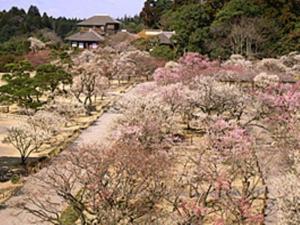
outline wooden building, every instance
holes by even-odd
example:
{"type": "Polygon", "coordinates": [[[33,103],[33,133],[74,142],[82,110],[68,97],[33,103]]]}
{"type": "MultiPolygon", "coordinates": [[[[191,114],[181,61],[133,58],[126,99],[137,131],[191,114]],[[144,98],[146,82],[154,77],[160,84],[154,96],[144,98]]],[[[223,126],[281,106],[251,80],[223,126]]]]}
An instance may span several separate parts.
{"type": "Polygon", "coordinates": [[[96,48],[105,40],[105,36],[117,33],[120,29],[120,22],[114,19],[109,16],[103,15],[99,15],[101,16],[95,16],[83,21],[77,24],[80,29],[80,31],[66,38],[66,40],[70,42],[72,47],[79,48],[96,48]]]}

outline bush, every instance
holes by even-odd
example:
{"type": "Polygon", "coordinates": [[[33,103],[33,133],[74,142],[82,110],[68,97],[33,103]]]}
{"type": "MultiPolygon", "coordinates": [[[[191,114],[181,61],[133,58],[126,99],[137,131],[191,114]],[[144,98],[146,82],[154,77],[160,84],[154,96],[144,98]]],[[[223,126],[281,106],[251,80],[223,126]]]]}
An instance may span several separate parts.
{"type": "Polygon", "coordinates": [[[20,56],[18,56],[11,54],[7,54],[1,55],[0,53],[0,72],[9,72],[5,66],[5,65],[13,63],[18,63],[16,62],[20,61],[24,59],[20,56]]]}
{"type": "Polygon", "coordinates": [[[29,52],[30,43],[24,38],[13,38],[3,43],[0,43],[0,72],[9,72],[5,69],[5,65],[8,64],[12,63],[16,63],[24,58],[25,57],[21,56],[29,52]]]}
{"type": "Polygon", "coordinates": [[[62,224],[65,225],[71,225],[75,224],[79,217],[78,215],[72,206],[68,206],[68,208],[64,211],[63,212],[60,219],[62,224]]]}
{"type": "Polygon", "coordinates": [[[17,55],[22,55],[29,52],[30,50],[30,43],[24,38],[13,38],[8,41],[3,43],[4,44],[0,44],[0,55],[12,54],[17,55]]]}
{"type": "Polygon", "coordinates": [[[175,59],[176,55],[175,51],[168,46],[162,45],[160,46],[158,46],[154,47],[152,51],[151,50],[151,55],[155,57],[162,58],[167,60],[171,60],[175,59]]]}
{"type": "Polygon", "coordinates": [[[137,48],[142,51],[148,51],[153,48],[156,44],[154,40],[150,39],[147,39],[142,38],[138,39],[132,42],[133,46],[137,48]]]}
{"type": "Polygon", "coordinates": [[[12,184],[16,184],[19,183],[20,179],[20,176],[16,174],[14,174],[11,178],[11,180],[12,184]]]}

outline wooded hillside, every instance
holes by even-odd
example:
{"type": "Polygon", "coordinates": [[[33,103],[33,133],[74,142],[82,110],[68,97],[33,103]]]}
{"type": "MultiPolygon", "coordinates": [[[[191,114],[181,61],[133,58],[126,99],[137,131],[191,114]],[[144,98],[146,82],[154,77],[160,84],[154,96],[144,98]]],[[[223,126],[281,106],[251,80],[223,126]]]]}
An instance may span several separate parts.
{"type": "Polygon", "coordinates": [[[178,33],[176,38],[178,45],[177,53],[180,54],[186,51],[196,51],[210,56],[216,58],[220,57],[225,58],[232,54],[242,54],[246,56],[267,57],[285,54],[300,48],[300,0],[173,0],[147,0],[140,15],[145,25],[150,28],[159,28],[169,30],[174,30],[178,33]]]}
{"type": "Polygon", "coordinates": [[[35,6],[31,6],[26,13],[25,9],[20,9],[16,7],[12,7],[9,11],[4,11],[0,12],[0,43],[6,42],[12,38],[12,37],[24,35],[28,35],[33,32],[46,28],[55,32],[61,37],[65,37],[69,33],[76,27],[77,19],[67,19],[63,17],[57,18],[49,17],[46,12],[41,16],[39,9],[35,6]]]}

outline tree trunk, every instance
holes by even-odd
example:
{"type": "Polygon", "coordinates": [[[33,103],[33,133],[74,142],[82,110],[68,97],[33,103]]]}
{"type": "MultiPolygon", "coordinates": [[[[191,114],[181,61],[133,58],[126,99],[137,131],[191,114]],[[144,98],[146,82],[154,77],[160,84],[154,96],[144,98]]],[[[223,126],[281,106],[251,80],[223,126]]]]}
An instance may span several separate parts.
{"type": "Polygon", "coordinates": [[[21,165],[25,166],[26,165],[27,157],[25,155],[21,155],[21,159],[20,157],[21,161],[21,165]]]}

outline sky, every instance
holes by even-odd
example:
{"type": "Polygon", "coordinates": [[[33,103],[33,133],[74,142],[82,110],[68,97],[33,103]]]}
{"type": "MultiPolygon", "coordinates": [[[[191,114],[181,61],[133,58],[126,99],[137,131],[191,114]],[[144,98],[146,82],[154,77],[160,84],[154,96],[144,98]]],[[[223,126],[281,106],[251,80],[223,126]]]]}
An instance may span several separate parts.
{"type": "Polygon", "coordinates": [[[107,14],[112,16],[116,18],[121,17],[125,15],[133,15],[138,14],[141,10],[144,4],[144,0],[0,0],[0,10],[9,10],[12,6],[16,6],[23,9],[27,10],[30,5],[34,5],[38,7],[41,13],[46,12],[50,16],[58,17],[63,16],[70,18],[86,18],[95,15],[103,14],[107,14]]]}

